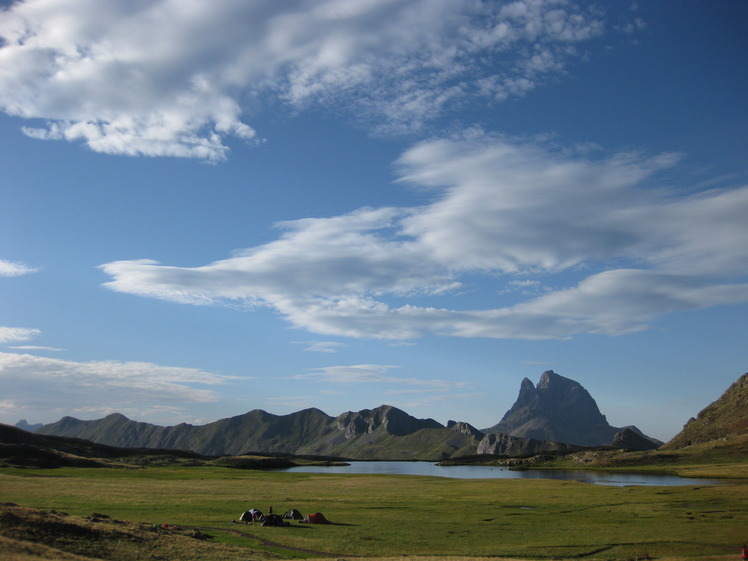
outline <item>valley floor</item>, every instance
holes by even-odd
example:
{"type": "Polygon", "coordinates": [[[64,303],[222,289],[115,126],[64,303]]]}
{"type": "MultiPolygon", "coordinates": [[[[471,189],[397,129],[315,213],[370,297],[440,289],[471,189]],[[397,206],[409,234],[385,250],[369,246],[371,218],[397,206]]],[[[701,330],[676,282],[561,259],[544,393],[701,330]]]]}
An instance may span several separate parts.
{"type": "Polygon", "coordinates": [[[738,559],[741,544],[748,541],[748,483],[737,481],[714,486],[642,487],[608,487],[567,481],[537,480],[461,480],[418,476],[295,474],[199,466],[114,468],[0,469],[0,497],[22,506],[0,506],[0,552],[4,561],[103,559],[109,561],[177,560],[184,561],[266,561],[281,559],[380,559],[410,557],[423,561],[433,559],[558,559],[625,560],[640,558],[685,560],[738,559]],[[305,514],[322,511],[333,524],[304,525],[294,521],[285,529],[232,523],[246,508],[257,507],[265,511],[272,504],[279,513],[293,507],[305,514]]]}

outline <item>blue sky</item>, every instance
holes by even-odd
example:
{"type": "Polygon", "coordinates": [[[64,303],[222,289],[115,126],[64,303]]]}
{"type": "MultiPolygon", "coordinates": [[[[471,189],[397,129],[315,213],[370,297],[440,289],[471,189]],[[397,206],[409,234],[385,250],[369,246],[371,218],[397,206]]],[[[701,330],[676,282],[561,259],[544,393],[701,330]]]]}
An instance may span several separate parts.
{"type": "Polygon", "coordinates": [[[420,0],[352,0],[261,2],[37,0],[4,4],[0,17],[0,374],[0,422],[52,422],[67,414],[89,420],[117,411],[137,420],[160,424],[203,423],[260,408],[279,415],[314,406],[332,415],[391,403],[417,417],[466,421],[481,429],[496,423],[516,399],[521,380],[550,369],[583,383],[614,426],[634,425],[666,441],[746,370],[748,299],[748,139],[747,4],[741,0],[637,2],[420,0]]]}

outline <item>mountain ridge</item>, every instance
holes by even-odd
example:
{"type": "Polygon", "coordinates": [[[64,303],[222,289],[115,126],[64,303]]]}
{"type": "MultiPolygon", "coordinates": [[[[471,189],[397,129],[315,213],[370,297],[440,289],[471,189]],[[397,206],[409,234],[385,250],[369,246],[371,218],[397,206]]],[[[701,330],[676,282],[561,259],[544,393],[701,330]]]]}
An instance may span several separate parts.
{"type": "Polygon", "coordinates": [[[165,427],[134,421],[119,413],[113,413],[101,419],[88,421],[65,417],[55,423],[44,425],[35,433],[82,438],[98,443],[121,447],[131,447],[136,443],[141,447],[183,449],[206,455],[239,455],[252,452],[336,456],[358,459],[440,459],[450,457],[458,450],[465,449],[472,454],[483,436],[477,429],[459,431],[447,428],[432,419],[417,419],[392,406],[384,405],[371,410],[367,409],[357,412],[347,412],[333,418],[318,409],[312,408],[285,415],[275,415],[259,409],[199,426],[184,424],[165,427]]]}
{"type": "Polygon", "coordinates": [[[101,419],[88,421],[67,417],[37,429],[37,433],[76,437],[111,446],[180,449],[210,456],[261,453],[343,457],[351,459],[414,460],[438,461],[479,454],[514,456],[563,453],[580,446],[611,446],[628,449],[651,449],[661,445],[632,426],[624,430],[610,426],[587,391],[577,382],[550,371],[543,372],[537,387],[527,377],[522,381],[517,401],[496,426],[482,431],[465,422],[449,421],[446,427],[433,419],[418,419],[389,404],[356,412],[349,411],[333,417],[314,407],[285,415],[275,415],[260,409],[198,426],[185,423],[166,427],[131,420],[119,413],[113,413],[101,419]]]}

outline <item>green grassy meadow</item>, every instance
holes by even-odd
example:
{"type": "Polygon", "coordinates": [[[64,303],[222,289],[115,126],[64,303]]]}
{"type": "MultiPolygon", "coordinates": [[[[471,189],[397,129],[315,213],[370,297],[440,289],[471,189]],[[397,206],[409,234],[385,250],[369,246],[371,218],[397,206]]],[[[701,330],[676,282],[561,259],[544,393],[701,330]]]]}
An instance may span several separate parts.
{"type": "Polygon", "coordinates": [[[476,557],[632,559],[645,554],[652,558],[703,559],[738,559],[741,545],[748,540],[748,482],[735,481],[713,486],[644,487],[612,487],[553,480],[465,480],[418,476],[301,474],[184,466],[180,467],[118,468],[0,469],[0,501],[83,516],[97,511],[122,520],[207,528],[216,541],[248,547],[248,559],[253,551],[279,558],[315,558],[326,554],[337,558],[418,556],[429,557],[476,557]],[[321,511],[333,525],[303,525],[296,522],[285,528],[232,524],[250,506],[266,512],[271,504],[276,514],[295,507],[304,514],[321,511]],[[273,544],[235,534],[236,530],[273,544]]]}

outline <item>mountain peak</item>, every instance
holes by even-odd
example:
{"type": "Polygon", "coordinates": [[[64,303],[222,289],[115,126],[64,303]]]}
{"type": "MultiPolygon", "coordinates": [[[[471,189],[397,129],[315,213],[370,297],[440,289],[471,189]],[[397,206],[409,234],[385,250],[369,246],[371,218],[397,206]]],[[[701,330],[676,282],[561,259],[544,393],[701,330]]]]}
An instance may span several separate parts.
{"type": "Polygon", "coordinates": [[[563,388],[568,390],[569,388],[576,387],[582,388],[581,384],[569,378],[559,375],[552,370],[548,370],[543,372],[535,389],[563,388]]]}
{"type": "Polygon", "coordinates": [[[41,427],[44,423],[31,424],[25,419],[21,419],[16,423],[15,427],[23,430],[28,432],[32,432],[41,427]]]}
{"type": "MultiPolygon", "coordinates": [[[[520,387],[520,392],[524,392],[531,391],[536,389],[534,384],[529,378],[525,377],[522,381],[520,387]]],[[[542,376],[541,379],[542,381],[542,376]]]]}
{"type": "Polygon", "coordinates": [[[552,370],[547,370],[542,373],[539,381],[538,386],[546,387],[555,381],[564,377],[559,375],[552,370]]]}
{"type": "Polygon", "coordinates": [[[450,421],[446,427],[450,429],[457,433],[469,438],[479,441],[483,439],[485,435],[480,431],[468,423],[464,422],[458,422],[450,421]]]}
{"type": "Polygon", "coordinates": [[[372,433],[382,431],[391,435],[402,436],[412,433],[424,428],[444,428],[441,424],[432,419],[418,419],[391,405],[383,405],[371,410],[365,409],[355,413],[351,412],[345,413],[338,417],[338,426],[345,430],[346,436],[350,438],[365,433],[372,433]]]}
{"type": "Polygon", "coordinates": [[[590,395],[578,382],[560,375],[551,370],[543,372],[536,387],[527,377],[522,381],[516,402],[492,430],[514,436],[589,446],[608,444],[617,432],[600,412],[595,401],[590,395]]]}

